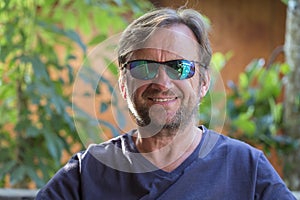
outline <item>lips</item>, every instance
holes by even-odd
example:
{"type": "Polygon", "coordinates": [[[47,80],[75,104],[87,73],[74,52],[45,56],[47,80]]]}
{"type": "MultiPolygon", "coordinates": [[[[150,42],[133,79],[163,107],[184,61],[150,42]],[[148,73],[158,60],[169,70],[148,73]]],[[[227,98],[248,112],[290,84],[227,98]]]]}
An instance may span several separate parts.
{"type": "Polygon", "coordinates": [[[155,102],[165,102],[172,101],[177,99],[177,97],[170,97],[166,98],[148,98],[151,100],[155,102]]]}
{"type": "Polygon", "coordinates": [[[150,85],[149,88],[146,89],[142,95],[145,100],[147,99],[153,103],[168,104],[176,101],[181,98],[182,95],[178,92],[174,90],[173,91],[169,90],[162,90],[165,88],[160,88],[157,86],[150,85]]]}

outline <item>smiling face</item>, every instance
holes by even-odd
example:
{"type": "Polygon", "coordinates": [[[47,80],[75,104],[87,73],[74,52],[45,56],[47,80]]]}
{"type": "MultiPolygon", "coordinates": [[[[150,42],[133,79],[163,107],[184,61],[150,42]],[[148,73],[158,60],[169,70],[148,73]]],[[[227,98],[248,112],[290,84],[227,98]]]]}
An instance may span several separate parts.
{"type": "MultiPolygon", "coordinates": [[[[197,122],[197,113],[200,100],[207,92],[209,85],[209,77],[207,76],[203,79],[207,81],[200,81],[200,70],[200,66],[196,64],[196,70],[194,76],[188,79],[180,80],[174,80],[170,78],[166,72],[164,67],[159,67],[157,75],[153,79],[147,80],[139,80],[131,76],[128,69],[120,78],[120,87],[124,97],[127,101],[129,109],[137,124],[144,127],[147,126],[154,129],[177,129],[182,126],[193,125],[197,122]]],[[[128,61],[135,60],[150,60],[159,62],[163,62],[173,60],[184,59],[192,61],[199,61],[199,49],[193,32],[186,26],[182,24],[177,24],[169,27],[160,29],[154,32],[148,40],[143,48],[135,50],[129,57],[128,61]]]]}

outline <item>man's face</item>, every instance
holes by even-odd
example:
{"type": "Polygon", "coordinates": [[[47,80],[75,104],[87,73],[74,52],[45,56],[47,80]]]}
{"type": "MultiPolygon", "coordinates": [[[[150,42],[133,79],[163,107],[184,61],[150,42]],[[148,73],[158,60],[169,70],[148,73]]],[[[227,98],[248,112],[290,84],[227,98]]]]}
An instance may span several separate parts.
{"type": "MultiPolygon", "coordinates": [[[[196,69],[195,73],[191,78],[182,80],[174,80],[170,78],[166,72],[164,67],[159,67],[157,75],[153,79],[147,80],[140,80],[131,76],[129,69],[123,76],[120,82],[123,95],[126,99],[128,104],[129,110],[139,126],[148,126],[148,130],[152,128],[156,131],[163,129],[177,129],[184,126],[197,123],[197,118],[198,106],[202,97],[206,94],[209,86],[209,80],[200,82],[200,66],[196,64],[196,69]]],[[[192,61],[199,61],[199,48],[193,33],[188,27],[182,24],[177,24],[165,29],[158,30],[148,39],[144,48],[136,50],[130,57],[128,61],[135,60],[151,60],[161,62],[173,60],[184,59],[192,61]]]]}

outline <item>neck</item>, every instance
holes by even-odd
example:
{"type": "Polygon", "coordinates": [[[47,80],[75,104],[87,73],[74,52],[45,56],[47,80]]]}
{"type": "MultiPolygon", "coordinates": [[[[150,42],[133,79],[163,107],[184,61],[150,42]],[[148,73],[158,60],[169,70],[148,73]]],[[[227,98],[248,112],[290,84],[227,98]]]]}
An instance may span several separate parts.
{"type": "Polygon", "coordinates": [[[196,126],[186,127],[184,130],[162,130],[158,133],[150,137],[143,137],[143,133],[139,129],[134,138],[135,143],[138,150],[151,162],[158,167],[166,171],[172,171],[182,163],[195,149],[201,140],[202,134],[201,130],[196,126]]]}

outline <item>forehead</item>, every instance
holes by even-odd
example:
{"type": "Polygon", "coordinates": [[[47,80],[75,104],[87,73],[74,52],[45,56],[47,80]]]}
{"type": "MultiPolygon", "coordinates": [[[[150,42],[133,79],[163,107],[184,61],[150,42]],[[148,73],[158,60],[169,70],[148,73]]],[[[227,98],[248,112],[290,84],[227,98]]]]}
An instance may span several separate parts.
{"type": "Polygon", "coordinates": [[[134,50],[130,59],[130,60],[137,59],[145,59],[163,61],[177,59],[199,60],[199,51],[200,47],[194,34],[190,28],[183,24],[177,24],[166,28],[158,28],[154,30],[146,41],[141,48],[134,50]]]}

